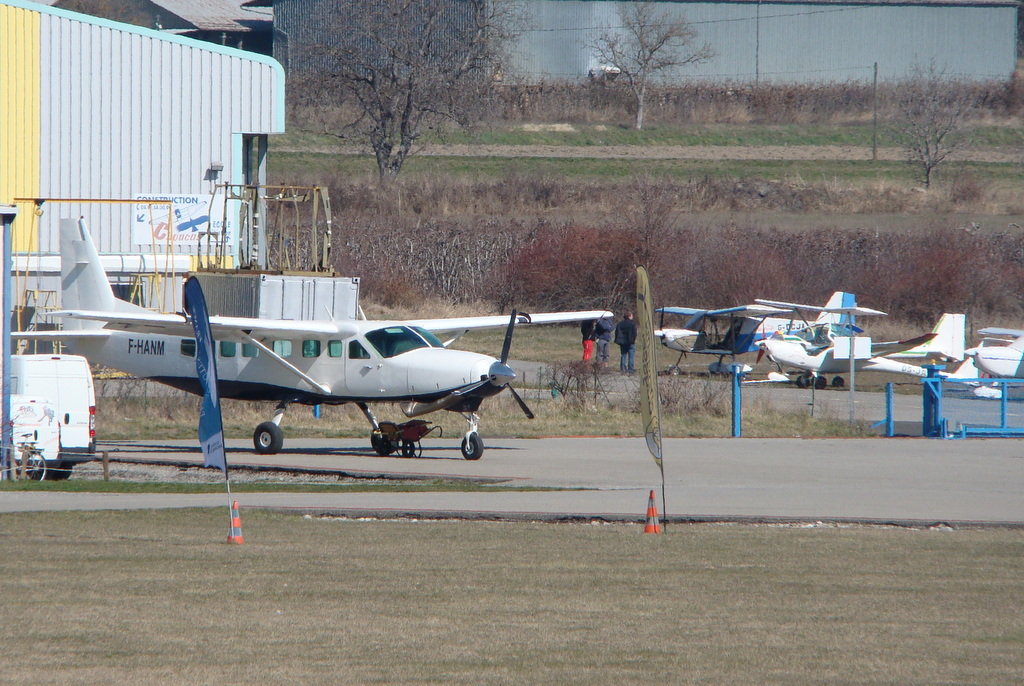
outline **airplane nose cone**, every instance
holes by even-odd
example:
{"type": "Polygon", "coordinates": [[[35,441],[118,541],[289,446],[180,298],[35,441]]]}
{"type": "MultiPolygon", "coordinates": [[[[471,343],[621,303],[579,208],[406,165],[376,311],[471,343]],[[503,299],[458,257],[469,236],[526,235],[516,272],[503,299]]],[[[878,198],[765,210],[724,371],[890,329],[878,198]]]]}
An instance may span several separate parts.
{"type": "Polygon", "coordinates": [[[490,366],[488,373],[491,383],[498,386],[504,386],[516,378],[516,374],[508,365],[498,361],[494,361],[490,366]]]}

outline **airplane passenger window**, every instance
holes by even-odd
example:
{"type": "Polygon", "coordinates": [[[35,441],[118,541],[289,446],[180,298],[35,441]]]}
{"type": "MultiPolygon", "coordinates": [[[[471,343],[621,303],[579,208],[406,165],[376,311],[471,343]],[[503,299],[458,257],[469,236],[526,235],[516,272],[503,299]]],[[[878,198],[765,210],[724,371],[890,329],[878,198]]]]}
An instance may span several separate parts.
{"type": "Polygon", "coordinates": [[[370,355],[358,341],[351,341],[349,345],[349,359],[370,359],[370,355]]]}
{"type": "Polygon", "coordinates": [[[272,344],[272,350],[281,357],[284,358],[290,357],[292,352],[292,342],[288,340],[275,340],[272,344]]]}
{"type": "Polygon", "coordinates": [[[389,358],[420,348],[431,347],[424,339],[410,328],[403,326],[391,326],[366,333],[366,338],[383,357],[389,358]]]}
{"type": "Polygon", "coordinates": [[[196,343],[195,339],[183,339],[180,344],[180,351],[181,355],[189,357],[195,357],[196,351],[196,343]]]}
{"type": "Polygon", "coordinates": [[[242,357],[254,358],[258,356],[259,350],[255,345],[247,343],[242,343],[242,357]]]}
{"type": "Polygon", "coordinates": [[[328,343],[328,352],[329,356],[335,358],[342,357],[343,353],[343,342],[340,340],[330,340],[328,343]]]}
{"type": "Polygon", "coordinates": [[[319,340],[311,339],[305,339],[302,343],[302,356],[306,358],[314,358],[319,357],[321,350],[321,343],[319,340]]]}
{"type": "Polygon", "coordinates": [[[222,341],[219,343],[220,353],[221,357],[227,357],[225,358],[234,357],[236,354],[237,344],[232,341],[222,341]]]}

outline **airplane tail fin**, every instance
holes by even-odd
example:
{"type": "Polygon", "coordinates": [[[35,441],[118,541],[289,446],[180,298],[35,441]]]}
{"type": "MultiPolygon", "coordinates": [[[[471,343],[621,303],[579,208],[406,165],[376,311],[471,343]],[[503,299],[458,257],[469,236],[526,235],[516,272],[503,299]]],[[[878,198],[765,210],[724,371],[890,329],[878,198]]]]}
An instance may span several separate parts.
{"type": "Polygon", "coordinates": [[[935,352],[944,356],[950,360],[959,361],[965,359],[966,337],[966,314],[958,314],[944,313],[932,331],[938,335],[929,345],[935,352]]]}
{"type": "MultiPolygon", "coordinates": [[[[87,227],[83,219],[61,219],[59,227],[60,233],[61,277],[62,290],[61,305],[64,310],[87,310],[109,312],[141,311],[145,309],[116,298],[98,255],[87,227]]],[[[71,320],[65,322],[65,328],[100,328],[102,323],[71,320]]]]}
{"type": "MultiPolygon", "coordinates": [[[[825,309],[833,309],[845,307],[854,307],[856,301],[855,294],[840,291],[836,291],[830,298],[825,305],[825,309]]],[[[838,325],[846,323],[842,320],[847,316],[839,313],[823,311],[817,317],[815,324],[833,324],[838,325]]]]}
{"type": "Polygon", "coordinates": [[[909,359],[907,358],[920,359],[922,364],[927,361],[961,361],[965,359],[966,337],[966,318],[964,314],[956,314],[944,313],[931,333],[935,334],[934,338],[924,344],[887,357],[909,359]]]}

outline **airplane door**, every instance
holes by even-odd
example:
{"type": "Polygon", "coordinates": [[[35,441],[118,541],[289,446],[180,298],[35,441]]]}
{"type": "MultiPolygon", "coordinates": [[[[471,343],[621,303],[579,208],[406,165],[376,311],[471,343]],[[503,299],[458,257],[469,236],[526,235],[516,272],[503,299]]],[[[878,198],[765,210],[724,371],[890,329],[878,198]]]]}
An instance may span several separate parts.
{"type": "Polygon", "coordinates": [[[369,399],[382,397],[384,388],[382,374],[384,366],[384,360],[375,353],[371,353],[364,344],[357,340],[348,341],[345,369],[345,375],[346,395],[358,396],[369,399]]]}

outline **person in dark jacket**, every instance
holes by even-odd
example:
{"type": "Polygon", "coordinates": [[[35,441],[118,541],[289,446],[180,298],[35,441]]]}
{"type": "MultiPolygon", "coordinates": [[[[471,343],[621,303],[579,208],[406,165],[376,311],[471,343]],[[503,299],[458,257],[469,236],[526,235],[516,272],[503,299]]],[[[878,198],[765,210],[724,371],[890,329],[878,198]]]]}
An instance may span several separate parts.
{"type": "Polygon", "coordinates": [[[596,351],[596,361],[600,364],[607,363],[610,357],[609,350],[612,336],[615,326],[610,317],[602,317],[595,323],[596,351]]]}
{"type": "Polygon", "coordinates": [[[637,326],[634,320],[632,312],[626,312],[622,320],[616,325],[614,342],[620,347],[620,372],[624,374],[634,374],[635,346],[637,334],[637,326]]]}
{"type": "Polygon", "coordinates": [[[583,361],[589,361],[593,356],[595,341],[595,320],[591,319],[581,321],[581,331],[583,351],[583,361]]]}

